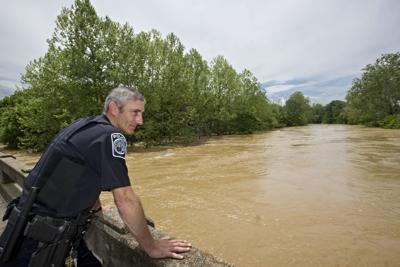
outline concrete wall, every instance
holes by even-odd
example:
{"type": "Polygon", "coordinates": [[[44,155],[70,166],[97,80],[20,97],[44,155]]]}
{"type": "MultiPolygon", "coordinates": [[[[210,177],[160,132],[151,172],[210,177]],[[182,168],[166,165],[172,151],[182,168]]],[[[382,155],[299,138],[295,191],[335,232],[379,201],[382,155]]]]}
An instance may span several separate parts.
{"type": "MultiPolygon", "coordinates": [[[[192,248],[191,252],[185,254],[185,259],[181,260],[174,260],[170,259],[160,260],[154,260],[148,257],[146,253],[142,250],[135,239],[128,231],[118,214],[116,208],[112,208],[97,216],[96,217],[91,227],[85,236],[85,239],[89,247],[98,258],[103,262],[103,266],[108,267],[140,266],[147,267],[164,266],[168,267],[189,266],[203,267],[214,266],[234,266],[218,258],[195,247],[192,248]]],[[[8,155],[0,152],[0,217],[4,212],[6,203],[20,194],[22,182],[29,172],[28,166],[16,160],[12,155],[8,155]]],[[[153,236],[158,239],[167,235],[153,227],[148,226],[153,236]]],[[[0,222],[0,231],[4,226],[4,222],[0,222]]]]}

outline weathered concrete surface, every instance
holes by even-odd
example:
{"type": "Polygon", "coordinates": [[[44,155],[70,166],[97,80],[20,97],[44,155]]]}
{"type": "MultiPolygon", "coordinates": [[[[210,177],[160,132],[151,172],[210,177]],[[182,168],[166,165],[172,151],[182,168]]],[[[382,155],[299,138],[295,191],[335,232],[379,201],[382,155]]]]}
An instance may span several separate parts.
{"type": "MultiPolygon", "coordinates": [[[[142,250],[135,239],[129,232],[119,216],[115,207],[96,217],[91,227],[85,237],[89,247],[102,262],[104,267],[118,267],[131,266],[154,267],[174,267],[193,266],[197,267],[220,266],[234,266],[195,247],[188,253],[183,254],[186,257],[182,260],[174,260],[170,259],[160,260],[153,260],[142,250]]],[[[6,223],[1,221],[1,218],[4,213],[7,202],[16,197],[21,193],[21,185],[28,172],[28,166],[18,161],[11,155],[7,155],[0,152],[0,231],[1,233],[6,223]]],[[[152,227],[148,226],[153,236],[158,239],[167,235],[152,227]]]]}
{"type": "Polygon", "coordinates": [[[7,203],[0,195],[0,213],[1,211],[0,218],[0,232],[3,232],[4,228],[5,228],[6,222],[2,221],[2,217],[6,208],[7,204],[7,203]]]}
{"type": "Polygon", "coordinates": [[[29,169],[26,165],[22,163],[17,161],[12,155],[5,154],[0,152],[0,166],[1,176],[0,176],[2,180],[1,183],[14,183],[14,182],[20,185],[22,185],[23,181],[26,176],[26,174],[23,170],[29,169]]]}
{"type": "MultiPolygon", "coordinates": [[[[174,260],[170,259],[160,260],[153,260],[142,250],[137,242],[131,234],[129,234],[118,214],[117,210],[113,208],[97,218],[93,224],[92,229],[90,229],[86,236],[86,240],[90,248],[97,253],[95,255],[102,259],[104,266],[161,266],[175,267],[186,266],[202,266],[206,267],[210,266],[234,266],[226,262],[200,250],[194,246],[190,252],[184,254],[185,258],[182,260],[174,260]],[[107,225],[111,224],[121,229],[117,231],[107,225]],[[108,221],[106,224],[104,221],[108,221]]],[[[154,238],[159,239],[167,236],[153,227],[148,226],[154,238]]]]}
{"type": "Polygon", "coordinates": [[[22,170],[28,169],[26,165],[22,163],[17,161],[12,155],[6,154],[0,152],[0,194],[7,203],[20,193],[21,189],[20,184],[21,186],[26,175],[22,170]]]}

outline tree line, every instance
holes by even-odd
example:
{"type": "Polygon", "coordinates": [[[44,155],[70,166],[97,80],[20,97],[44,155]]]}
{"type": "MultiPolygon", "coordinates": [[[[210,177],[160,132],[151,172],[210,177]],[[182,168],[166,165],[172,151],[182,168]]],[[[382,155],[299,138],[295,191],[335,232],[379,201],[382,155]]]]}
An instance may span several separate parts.
{"type": "Polygon", "coordinates": [[[43,150],[60,130],[78,118],[100,114],[105,97],[112,88],[121,85],[137,87],[146,97],[145,122],[128,141],[141,142],[147,145],[194,140],[202,136],[249,133],[287,126],[305,125],[309,123],[352,123],[386,127],[399,128],[399,53],[385,55],[373,65],[368,65],[362,77],[354,81],[345,101],[335,100],[325,106],[318,104],[311,105],[309,100],[300,92],[293,93],[283,107],[270,102],[256,77],[248,69],[238,73],[223,56],[218,56],[208,63],[194,48],[187,51],[177,36],[172,33],[163,38],[157,30],[135,33],[131,25],[114,22],[108,17],[99,17],[89,0],[77,0],[70,8],[63,8],[56,21],[56,27],[48,43],[48,49],[44,56],[29,63],[21,79],[27,88],[19,88],[15,93],[0,100],[0,141],[10,147],[43,150]]]}
{"type": "Polygon", "coordinates": [[[324,107],[320,105],[314,105],[312,122],[317,123],[337,123],[358,124],[367,126],[387,128],[400,129],[400,52],[384,54],[372,64],[368,64],[363,70],[361,77],[353,80],[352,85],[346,96],[346,101],[334,100],[324,107]]]}
{"type": "Polygon", "coordinates": [[[400,52],[394,53],[384,54],[372,64],[368,64],[363,70],[361,77],[353,80],[351,87],[347,93],[345,101],[335,100],[324,106],[320,104],[314,104],[310,106],[308,99],[304,98],[301,93],[297,92],[291,95],[284,108],[275,108],[286,114],[279,116],[287,119],[279,121],[285,121],[286,126],[297,125],[304,125],[308,123],[324,123],[355,124],[376,127],[400,129],[400,52]]]}
{"type": "Polygon", "coordinates": [[[163,38],[157,30],[135,33],[131,25],[118,23],[107,17],[99,17],[89,0],[76,0],[70,8],[63,8],[61,14],[57,17],[55,30],[48,42],[48,49],[45,55],[29,63],[21,79],[27,88],[18,90],[12,95],[0,100],[0,135],[1,141],[11,147],[28,148],[36,150],[43,150],[59,130],[78,118],[102,113],[103,101],[110,90],[119,85],[137,87],[146,97],[145,123],[130,140],[150,144],[154,144],[192,140],[200,136],[239,133],[247,133],[274,128],[277,124],[272,112],[272,107],[258,81],[250,71],[237,72],[223,56],[217,56],[209,64],[194,48],[187,51],[177,36],[172,33],[163,38]]]}
{"type": "Polygon", "coordinates": [[[348,123],[355,124],[361,124],[369,126],[374,126],[388,128],[400,128],[400,52],[395,53],[385,54],[378,58],[374,64],[368,64],[363,70],[362,76],[353,80],[352,86],[348,92],[346,98],[347,105],[345,109],[348,123]]]}

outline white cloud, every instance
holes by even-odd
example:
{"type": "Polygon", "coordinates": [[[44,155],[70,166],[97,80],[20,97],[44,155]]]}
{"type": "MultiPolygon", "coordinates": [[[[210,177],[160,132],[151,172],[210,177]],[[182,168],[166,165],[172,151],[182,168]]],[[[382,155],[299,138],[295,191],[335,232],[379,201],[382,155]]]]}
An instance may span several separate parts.
{"type": "MultiPolygon", "coordinates": [[[[260,82],[272,80],[285,81],[294,79],[316,77],[320,80],[327,80],[342,76],[359,74],[361,69],[367,64],[372,63],[383,53],[400,51],[400,32],[397,27],[400,23],[400,1],[394,0],[377,1],[373,0],[328,0],[324,1],[310,0],[250,0],[246,1],[232,0],[195,0],[191,1],[177,0],[164,1],[160,0],[137,1],[125,0],[106,1],[91,0],[100,17],[106,15],[122,23],[127,22],[134,27],[135,32],[157,29],[165,36],[172,31],[178,36],[187,49],[195,48],[209,61],[217,55],[222,54],[239,72],[245,68],[253,72],[260,82]]],[[[31,60],[44,54],[47,48],[46,39],[50,37],[55,26],[54,21],[61,10],[61,6],[70,6],[74,1],[64,1],[41,0],[40,2],[27,0],[9,1],[0,10],[0,33],[3,38],[0,44],[1,60],[24,66],[31,60]]],[[[281,85],[270,88],[277,91],[289,88],[281,85]]]]}

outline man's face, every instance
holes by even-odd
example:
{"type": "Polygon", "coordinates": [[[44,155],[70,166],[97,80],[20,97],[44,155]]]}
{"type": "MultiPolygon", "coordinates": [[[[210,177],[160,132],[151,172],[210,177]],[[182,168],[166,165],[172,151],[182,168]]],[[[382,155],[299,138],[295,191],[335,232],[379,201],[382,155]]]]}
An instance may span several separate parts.
{"type": "Polygon", "coordinates": [[[133,134],[135,129],[138,125],[142,125],[143,121],[144,103],[143,101],[137,100],[129,100],[122,108],[121,110],[118,110],[116,123],[117,128],[118,128],[124,133],[128,135],[132,135],[133,134]]]}

